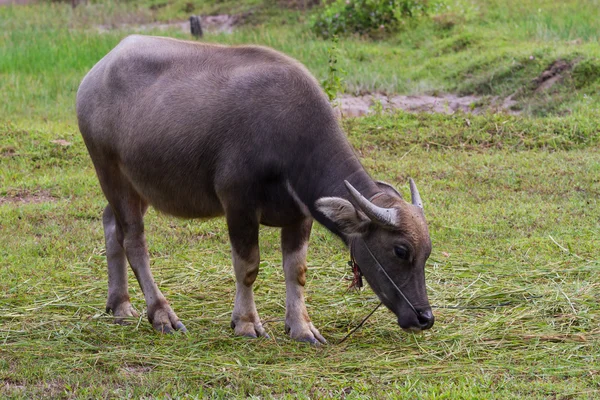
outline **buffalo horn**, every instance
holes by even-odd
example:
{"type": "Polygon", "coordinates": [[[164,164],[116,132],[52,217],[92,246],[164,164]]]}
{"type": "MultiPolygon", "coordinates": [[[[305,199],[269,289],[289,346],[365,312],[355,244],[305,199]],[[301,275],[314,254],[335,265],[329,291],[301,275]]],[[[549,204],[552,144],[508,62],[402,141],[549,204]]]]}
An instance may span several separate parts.
{"type": "Polygon", "coordinates": [[[360,209],[373,221],[383,225],[392,226],[397,225],[397,215],[396,210],[380,207],[374,204],[368,200],[353,187],[348,181],[344,181],[345,185],[352,196],[357,203],[360,209]]]}
{"type": "Polygon", "coordinates": [[[423,203],[420,196],[419,192],[413,179],[409,178],[410,187],[412,204],[422,209],[423,209],[423,203]]]}

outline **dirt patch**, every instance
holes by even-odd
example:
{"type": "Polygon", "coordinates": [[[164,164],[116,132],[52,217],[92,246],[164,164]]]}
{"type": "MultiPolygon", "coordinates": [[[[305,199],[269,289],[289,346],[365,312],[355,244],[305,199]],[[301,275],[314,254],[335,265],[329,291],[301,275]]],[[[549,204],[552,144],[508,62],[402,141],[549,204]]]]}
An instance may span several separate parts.
{"type": "Polygon", "coordinates": [[[125,371],[130,374],[137,375],[142,374],[146,374],[150,372],[155,368],[151,366],[141,365],[130,365],[126,364],[121,368],[125,371]]]}
{"type": "Polygon", "coordinates": [[[21,398],[25,394],[30,394],[23,398],[34,398],[38,397],[49,398],[61,398],[65,396],[65,383],[57,381],[43,382],[28,385],[8,379],[3,379],[0,383],[0,395],[5,394],[21,398]]]}
{"type": "Polygon", "coordinates": [[[25,385],[20,382],[12,380],[13,379],[7,378],[3,378],[2,381],[4,385],[3,386],[3,391],[8,393],[18,391],[22,391],[26,389],[25,385]]]}
{"type": "Polygon", "coordinates": [[[566,74],[572,70],[574,64],[561,59],[555,61],[547,68],[536,78],[533,81],[534,91],[539,92],[546,91],[554,85],[562,80],[566,74]]]}
{"type": "Polygon", "coordinates": [[[438,96],[423,95],[407,96],[400,95],[388,96],[377,94],[369,94],[361,96],[341,95],[338,99],[338,108],[343,116],[352,117],[367,115],[379,109],[383,111],[399,109],[410,112],[419,112],[453,114],[459,112],[478,114],[489,111],[496,112],[504,112],[512,114],[519,113],[511,109],[516,103],[511,96],[503,99],[498,97],[489,98],[484,102],[482,97],[472,95],[466,96],[460,96],[449,94],[438,96]]]}
{"type": "MultiPolygon", "coordinates": [[[[190,20],[178,21],[164,23],[158,22],[143,24],[132,24],[128,23],[105,25],[99,25],[97,28],[100,33],[104,33],[115,30],[124,30],[141,33],[156,30],[162,31],[173,30],[179,30],[187,33],[191,33],[190,20]]],[[[243,22],[245,15],[239,15],[219,14],[221,15],[200,16],[201,27],[204,33],[211,33],[215,34],[222,33],[232,33],[235,27],[243,22]]]]}
{"type": "Polygon", "coordinates": [[[0,197],[0,205],[9,203],[14,204],[36,204],[56,201],[56,198],[51,195],[48,191],[44,190],[36,192],[32,192],[25,190],[20,190],[22,191],[10,192],[7,194],[0,197]]]}
{"type": "Polygon", "coordinates": [[[57,140],[52,140],[51,143],[53,143],[63,147],[68,147],[72,145],[72,143],[67,141],[63,139],[55,139],[57,140]]]}
{"type": "Polygon", "coordinates": [[[1,147],[0,148],[0,157],[14,157],[17,153],[16,148],[12,146],[3,146],[1,147]]]}
{"type": "Polygon", "coordinates": [[[224,14],[220,15],[206,16],[201,16],[201,25],[203,29],[212,32],[223,32],[230,33],[233,31],[234,27],[242,23],[246,16],[242,15],[233,15],[224,14]]]}

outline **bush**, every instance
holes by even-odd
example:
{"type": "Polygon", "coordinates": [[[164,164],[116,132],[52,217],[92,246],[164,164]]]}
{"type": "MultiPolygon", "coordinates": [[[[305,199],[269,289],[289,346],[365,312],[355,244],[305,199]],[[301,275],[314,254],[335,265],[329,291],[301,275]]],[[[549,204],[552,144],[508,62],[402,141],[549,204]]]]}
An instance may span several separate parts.
{"type": "Polygon", "coordinates": [[[600,61],[593,59],[587,59],[589,60],[584,60],[575,65],[573,69],[572,74],[576,88],[580,89],[597,81],[600,80],[600,61]]]}
{"type": "Polygon", "coordinates": [[[320,36],[327,38],[337,35],[347,35],[355,33],[372,36],[397,30],[404,21],[410,19],[427,15],[434,8],[438,8],[442,1],[418,0],[335,0],[334,2],[324,7],[313,21],[313,30],[320,36]]]}

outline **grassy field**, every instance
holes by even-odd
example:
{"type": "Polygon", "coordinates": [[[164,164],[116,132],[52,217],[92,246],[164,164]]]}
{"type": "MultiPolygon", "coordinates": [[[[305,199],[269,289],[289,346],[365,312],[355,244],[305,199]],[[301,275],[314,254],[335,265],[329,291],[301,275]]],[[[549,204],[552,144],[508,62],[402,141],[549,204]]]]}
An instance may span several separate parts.
{"type": "MultiPolygon", "coordinates": [[[[341,39],[339,56],[347,92],[379,91],[389,93],[475,93],[485,101],[514,94],[522,114],[448,115],[389,113],[342,121],[351,141],[374,178],[386,180],[408,194],[407,177],[415,177],[423,197],[434,248],[427,267],[428,291],[437,321],[433,329],[417,336],[400,331],[391,312],[380,308],[362,328],[341,345],[336,343],[379,303],[370,289],[348,293],[348,254],[339,241],[321,227],[315,227],[309,251],[307,301],[312,320],[331,344],[317,348],[291,341],[284,333],[284,285],[277,229],[261,229],[262,264],[255,291],[257,307],[272,339],[251,340],[234,337],[229,322],[234,296],[234,279],[224,221],[178,221],[150,210],[145,223],[156,281],[190,331],[187,335],[160,336],[154,332],[145,317],[142,292],[130,274],[132,302],[143,313],[139,321],[127,327],[117,326],[104,311],[107,284],[101,216],[105,202],[76,124],[73,97],[85,72],[124,36],[137,28],[131,25],[99,34],[98,25],[138,24],[183,19],[191,12],[253,12],[246,23],[231,34],[208,35],[204,40],[225,43],[260,43],[280,49],[304,62],[319,79],[326,78],[329,42],[316,38],[308,29],[312,10],[281,9],[273,2],[200,2],[189,12],[186,2],[95,2],[75,8],[59,3],[0,7],[0,312],[0,397],[18,398],[179,397],[508,399],[592,399],[600,397],[600,146],[600,99],[599,1],[492,1],[453,2],[443,18],[454,20],[454,26],[443,28],[433,18],[379,42],[357,37],[341,39]],[[560,81],[547,90],[538,90],[534,81],[558,59],[569,63],[560,81]]],[[[188,35],[175,29],[153,33],[184,38],[188,35]]]]}

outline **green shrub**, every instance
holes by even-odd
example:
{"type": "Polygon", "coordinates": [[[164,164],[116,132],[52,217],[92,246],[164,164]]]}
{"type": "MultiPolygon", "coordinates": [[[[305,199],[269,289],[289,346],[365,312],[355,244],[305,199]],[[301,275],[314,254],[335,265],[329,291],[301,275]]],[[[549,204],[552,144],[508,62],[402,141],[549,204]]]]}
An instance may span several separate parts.
{"type": "Polygon", "coordinates": [[[431,11],[440,7],[442,1],[418,0],[337,0],[323,8],[313,21],[313,30],[320,36],[327,38],[336,35],[347,35],[357,33],[372,36],[397,30],[406,20],[428,15],[431,11]]]}
{"type": "Polygon", "coordinates": [[[589,60],[584,60],[575,65],[573,69],[572,74],[576,88],[580,89],[597,81],[600,80],[600,64],[599,60],[593,59],[587,59],[589,60]]]}

